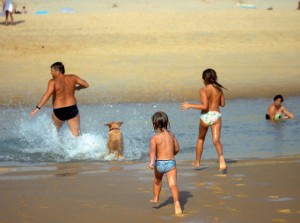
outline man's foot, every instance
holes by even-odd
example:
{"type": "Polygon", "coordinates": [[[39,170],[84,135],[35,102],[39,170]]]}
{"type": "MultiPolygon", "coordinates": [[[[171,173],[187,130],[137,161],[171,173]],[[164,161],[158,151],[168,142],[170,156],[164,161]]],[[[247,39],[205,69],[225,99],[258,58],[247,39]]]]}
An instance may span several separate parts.
{"type": "Polygon", "coordinates": [[[200,167],[200,163],[198,162],[193,162],[192,165],[196,167],[200,167]]]}
{"type": "Polygon", "coordinates": [[[182,211],[179,201],[175,202],[174,206],[175,204],[175,214],[178,215],[182,215],[182,211]]]}

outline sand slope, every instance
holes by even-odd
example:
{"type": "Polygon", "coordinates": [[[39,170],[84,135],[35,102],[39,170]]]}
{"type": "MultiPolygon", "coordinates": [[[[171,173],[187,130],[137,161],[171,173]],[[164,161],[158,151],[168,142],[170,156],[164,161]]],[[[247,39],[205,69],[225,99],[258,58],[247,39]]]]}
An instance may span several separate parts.
{"type": "Polygon", "coordinates": [[[1,87],[0,104],[35,104],[45,89],[49,78],[49,66],[56,61],[62,61],[66,67],[66,72],[78,74],[91,83],[91,89],[80,94],[82,103],[96,103],[125,101],[186,100],[198,99],[198,89],[202,86],[201,73],[207,67],[215,68],[219,75],[219,81],[231,91],[226,92],[227,98],[272,96],[279,92],[285,95],[299,95],[300,45],[300,14],[298,10],[281,8],[277,10],[267,10],[262,6],[254,10],[247,10],[238,8],[235,1],[190,1],[184,8],[179,0],[172,4],[160,4],[157,0],[152,3],[131,1],[127,4],[115,3],[117,7],[106,1],[101,4],[91,1],[91,14],[85,11],[87,6],[78,0],[70,5],[68,1],[59,5],[56,0],[51,4],[46,1],[31,1],[32,10],[49,8],[49,15],[15,15],[16,25],[6,27],[2,21],[0,28],[3,35],[0,36],[1,60],[0,65],[1,75],[0,79],[1,87]],[[59,8],[70,7],[75,8],[75,13],[60,13],[59,8]],[[212,10],[203,10],[206,6],[212,10]]]}

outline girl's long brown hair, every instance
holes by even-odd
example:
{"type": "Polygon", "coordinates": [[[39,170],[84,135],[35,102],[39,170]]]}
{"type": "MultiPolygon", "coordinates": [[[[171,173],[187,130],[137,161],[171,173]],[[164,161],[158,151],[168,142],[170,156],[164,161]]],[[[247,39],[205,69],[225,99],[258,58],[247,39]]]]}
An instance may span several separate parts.
{"type": "Polygon", "coordinates": [[[204,70],[202,74],[202,77],[206,85],[207,84],[212,84],[221,88],[223,88],[227,90],[228,90],[228,89],[224,87],[220,84],[217,81],[217,76],[216,71],[210,68],[205,70],[204,70]]]}

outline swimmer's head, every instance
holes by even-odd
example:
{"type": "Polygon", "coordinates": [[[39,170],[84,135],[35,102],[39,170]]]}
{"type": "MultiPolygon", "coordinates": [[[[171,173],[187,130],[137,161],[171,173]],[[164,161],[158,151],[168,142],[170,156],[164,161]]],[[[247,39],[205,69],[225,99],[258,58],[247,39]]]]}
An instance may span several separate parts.
{"type": "Polygon", "coordinates": [[[63,64],[61,63],[63,62],[57,62],[53,63],[50,67],[52,70],[56,70],[63,74],[65,73],[65,69],[63,64]]]}
{"type": "Polygon", "coordinates": [[[167,114],[165,112],[159,111],[155,113],[154,113],[151,119],[152,119],[152,123],[153,125],[154,131],[157,132],[157,130],[163,131],[163,129],[169,130],[168,129],[168,128],[170,125],[167,114]]]}
{"type": "Polygon", "coordinates": [[[273,100],[274,100],[274,102],[278,100],[279,99],[281,99],[281,104],[284,100],[282,95],[276,95],[273,100]]]}

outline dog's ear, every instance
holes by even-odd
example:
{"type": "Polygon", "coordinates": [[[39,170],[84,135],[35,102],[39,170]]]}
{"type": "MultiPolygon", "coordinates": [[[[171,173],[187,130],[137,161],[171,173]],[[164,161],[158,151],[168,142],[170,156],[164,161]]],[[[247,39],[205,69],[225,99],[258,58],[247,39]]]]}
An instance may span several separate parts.
{"type": "Polygon", "coordinates": [[[124,122],[118,122],[118,124],[120,127],[123,123],[124,122]]]}
{"type": "Polygon", "coordinates": [[[108,123],[103,125],[110,127],[111,125],[111,123],[108,123]]]}

